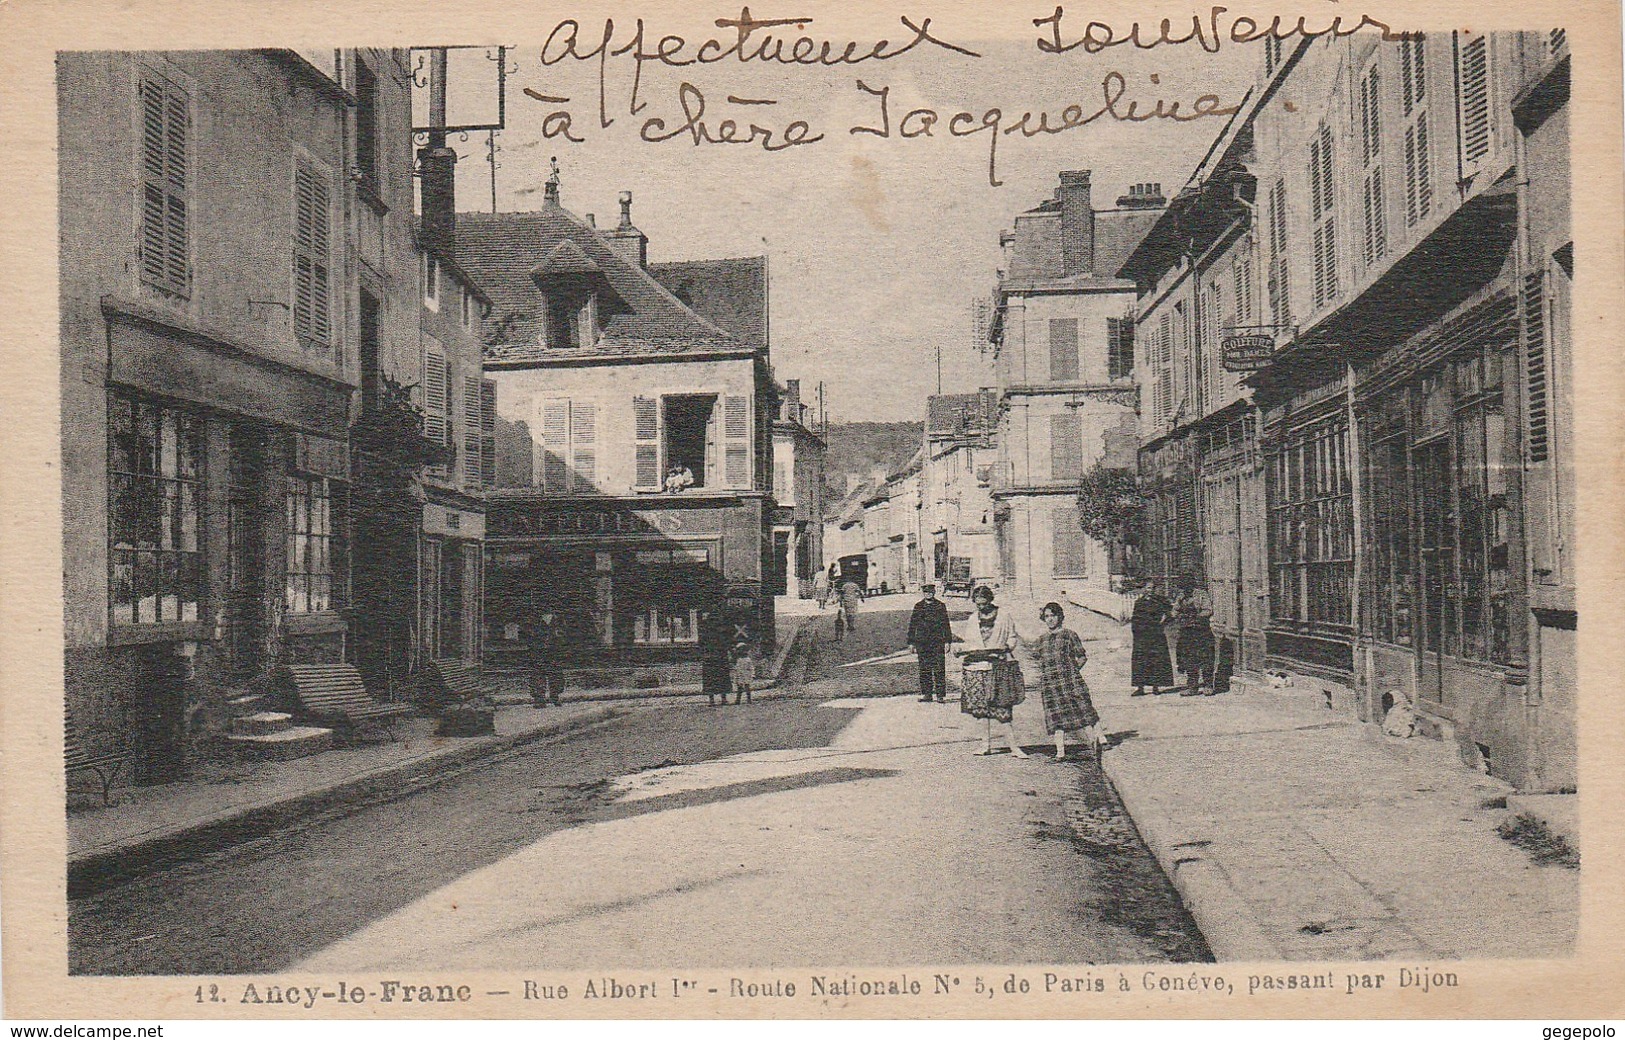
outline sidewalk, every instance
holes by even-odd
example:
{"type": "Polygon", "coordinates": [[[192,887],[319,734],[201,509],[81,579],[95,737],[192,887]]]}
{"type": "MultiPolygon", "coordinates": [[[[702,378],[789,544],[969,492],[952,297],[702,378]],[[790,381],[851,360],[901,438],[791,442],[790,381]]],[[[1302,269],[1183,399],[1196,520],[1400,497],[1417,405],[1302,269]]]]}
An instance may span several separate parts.
{"type": "MultiPolygon", "coordinates": [[[[72,894],[161,868],[166,864],[254,838],[309,817],[365,799],[383,797],[431,780],[434,776],[522,745],[600,722],[629,710],[628,703],[701,694],[698,684],[651,689],[567,690],[563,706],[538,709],[530,706],[528,696],[498,699],[494,736],[449,738],[434,737],[435,720],[412,717],[396,725],[399,741],[367,743],[284,762],[205,762],[189,780],[160,785],[120,788],[111,807],[79,791],[71,796],[67,825],[68,887],[72,894]]],[[[762,669],[763,685],[777,682],[786,668],[805,622],[799,617],[784,627],[778,649],[762,669]]]]}
{"type": "MultiPolygon", "coordinates": [[[[1385,958],[1536,958],[1573,954],[1578,928],[1579,870],[1540,863],[1496,833],[1508,816],[1508,785],[1460,765],[1450,748],[1433,740],[1386,738],[1374,727],[1340,717],[1291,691],[1244,687],[1216,697],[1131,697],[1127,627],[1075,608],[1067,622],[1089,642],[1089,684],[1112,746],[1102,763],[1138,828],[1186,903],[1218,960],[1351,960],[1385,958]]],[[[1024,628],[1037,608],[1012,603],[1024,628]]]]}

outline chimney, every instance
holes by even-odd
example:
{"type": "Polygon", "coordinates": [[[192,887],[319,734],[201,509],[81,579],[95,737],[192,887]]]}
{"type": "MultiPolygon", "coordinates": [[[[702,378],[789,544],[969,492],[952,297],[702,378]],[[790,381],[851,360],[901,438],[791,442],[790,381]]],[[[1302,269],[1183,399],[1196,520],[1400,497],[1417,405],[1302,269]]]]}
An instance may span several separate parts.
{"type": "Polygon", "coordinates": [[[456,215],[455,194],[455,168],[458,156],[455,150],[442,145],[421,148],[418,152],[421,177],[421,224],[420,237],[424,249],[437,255],[450,256],[454,251],[456,215]]]}
{"type": "Polygon", "coordinates": [[[787,379],[784,398],[785,404],[785,415],[788,420],[799,422],[801,417],[800,379],[787,379]]]}
{"type": "Polygon", "coordinates": [[[620,224],[612,231],[605,233],[605,237],[613,248],[625,259],[642,267],[647,266],[647,237],[632,224],[631,215],[632,192],[623,190],[619,195],[620,213],[620,224]]]}
{"type": "Polygon", "coordinates": [[[1094,213],[1091,200],[1091,170],[1062,171],[1055,197],[1060,204],[1061,211],[1062,277],[1094,274],[1094,213]]]}
{"type": "Polygon", "coordinates": [[[1162,194],[1160,181],[1156,183],[1143,183],[1132,185],[1129,194],[1117,198],[1117,207],[1123,209],[1149,209],[1166,207],[1167,201],[1162,194]]]}
{"type": "Polygon", "coordinates": [[[585,218],[588,226],[596,229],[597,225],[596,226],[595,214],[590,212],[585,214],[585,218]]]}

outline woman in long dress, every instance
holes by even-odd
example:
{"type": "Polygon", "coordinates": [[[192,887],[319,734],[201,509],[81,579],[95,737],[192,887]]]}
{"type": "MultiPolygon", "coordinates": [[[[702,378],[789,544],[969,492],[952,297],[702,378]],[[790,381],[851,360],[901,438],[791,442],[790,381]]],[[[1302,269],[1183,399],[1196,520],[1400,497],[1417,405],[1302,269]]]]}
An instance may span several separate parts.
{"type": "Polygon", "coordinates": [[[962,683],[961,712],[986,721],[982,755],[992,755],[992,724],[997,721],[1003,727],[1011,754],[1022,759],[1030,757],[1019,745],[1013,727],[1013,707],[1024,698],[1023,679],[1012,655],[1020,640],[1012,621],[995,606],[992,590],[982,585],[973,594],[974,614],[965,624],[960,640],[951,645],[954,654],[962,660],[962,683]]]}
{"type": "Polygon", "coordinates": [[[1059,604],[1050,601],[1040,610],[1040,619],[1048,630],[1035,641],[1023,643],[1033,651],[1039,665],[1046,732],[1054,735],[1056,761],[1066,760],[1066,735],[1068,731],[1081,732],[1087,745],[1097,756],[1106,744],[1098,729],[1100,718],[1092,703],[1089,689],[1081,673],[1088,657],[1081,638],[1073,631],[1064,627],[1064,610],[1059,604]]]}
{"type": "Polygon", "coordinates": [[[1174,687],[1174,677],[1165,627],[1172,616],[1172,606],[1168,599],[1147,583],[1136,600],[1131,620],[1132,644],[1131,674],[1135,688],[1133,696],[1145,696],[1149,685],[1151,694],[1160,694],[1164,687],[1174,687]]]}

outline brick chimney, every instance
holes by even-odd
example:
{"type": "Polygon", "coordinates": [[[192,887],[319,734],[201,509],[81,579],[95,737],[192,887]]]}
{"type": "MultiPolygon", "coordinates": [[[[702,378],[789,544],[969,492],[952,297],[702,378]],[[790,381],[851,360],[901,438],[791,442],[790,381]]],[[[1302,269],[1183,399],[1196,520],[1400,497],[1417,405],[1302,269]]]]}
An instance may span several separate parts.
{"type": "Polygon", "coordinates": [[[632,224],[631,215],[632,193],[628,191],[622,191],[619,196],[620,212],[620,221],[618,226],[604,235],[611,245],[623,258],[642,267],[647,267],[647,237],[632,224]]]}
{"type": "Polygon", "coordinates": [[[785,384],[784,405],[784,416],[789,421],[800,422],[801,414],[800,379],[787,379],[785,384]]]}
{"type": "Polygon", "coordinates": [[[444,256],[453,255],[455,244],[456,209],[455,198],[455,169],[458,157],[455,150],[449,147],[432,145],[418,150],[421,181],[421,242],[427,251],[444,256]]]}
{"type": "Polygon", "coordinates": [[[1061,210],[1062,277],[1094,274],[1094,213],[1091,200],[1091,171],[1087,170],[1060,172],[1060,184],[1055,194],[1061,210]]]}

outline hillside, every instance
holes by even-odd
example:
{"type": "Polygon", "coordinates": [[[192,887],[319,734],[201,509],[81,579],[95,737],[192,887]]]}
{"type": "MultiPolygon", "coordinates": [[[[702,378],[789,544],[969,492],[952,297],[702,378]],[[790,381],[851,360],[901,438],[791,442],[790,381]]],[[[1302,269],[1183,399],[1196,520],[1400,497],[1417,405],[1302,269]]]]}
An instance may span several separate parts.
{"type": "Polygon", "coordinates": [[[923,435],[923,423],[915,422],[874,422],[832,423],[827,431],[826,478],[826,500],[832,508],[844,498],[847,486],[846,475],[851,474],[854,480],[865,479],[876,469],[883,468],[889,473],[901,469],[920,447],[923,435]]]}

